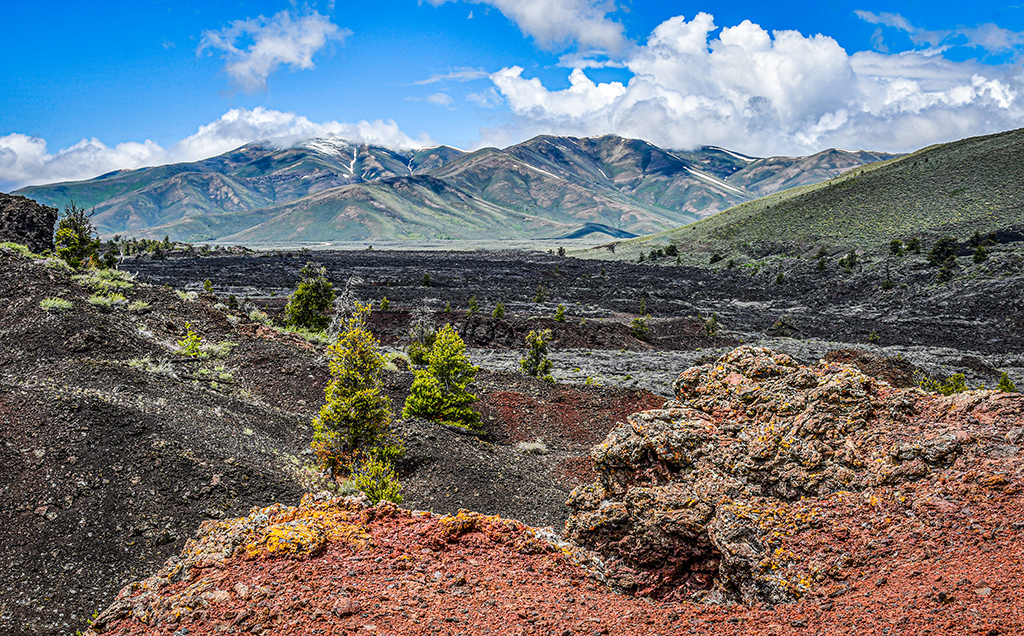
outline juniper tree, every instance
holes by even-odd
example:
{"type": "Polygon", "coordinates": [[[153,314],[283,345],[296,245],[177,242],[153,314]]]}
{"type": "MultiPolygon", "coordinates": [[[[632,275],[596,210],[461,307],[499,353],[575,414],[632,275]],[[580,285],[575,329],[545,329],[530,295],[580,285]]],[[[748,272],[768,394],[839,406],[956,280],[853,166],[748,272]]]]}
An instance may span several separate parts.
{"type": "Polygon", "coordinates": [[[465,344],[450,324],[446,324],[438,333],[435,341],[429,352],[427,369],[414,371],[415,377],[402,413],[404,417],[418,416],[430,420],[474,429],[479,427],[480,414],[470,407],[478,398],[467,391],[467,387],[474,381],[478,368],[472,365],[465,353],[465,344]]]}
{"type": "Polygon", "coordinates": [[[332,309],[335,295],[332,283],[328,281],[325,268],[318,263],[308,262],[300,272],[301,280],[285,309],[285,321],[287,325],[321,331],[327,328],[331,321],[328,312],[332,309]]]}

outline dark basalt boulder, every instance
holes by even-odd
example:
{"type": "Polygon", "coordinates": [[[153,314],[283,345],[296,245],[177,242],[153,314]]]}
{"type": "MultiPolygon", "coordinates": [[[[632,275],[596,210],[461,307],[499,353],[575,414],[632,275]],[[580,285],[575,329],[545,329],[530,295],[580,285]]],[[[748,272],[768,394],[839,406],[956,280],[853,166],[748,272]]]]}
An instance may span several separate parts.
{"type": "Polygon", "coordinates": [[[22,196],[0,193],[0,242],[10,242],[26,245],[34,254],[54,250],[54,229],[58,216],[58,210],[22,196]]]}

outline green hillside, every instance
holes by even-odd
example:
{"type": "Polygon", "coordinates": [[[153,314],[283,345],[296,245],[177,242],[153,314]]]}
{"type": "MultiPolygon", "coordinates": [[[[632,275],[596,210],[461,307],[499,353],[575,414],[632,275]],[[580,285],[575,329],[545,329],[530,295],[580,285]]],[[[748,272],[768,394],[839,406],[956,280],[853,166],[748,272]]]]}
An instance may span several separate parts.
{"type": "Polygon", "coordinates": [[[691,255],[732,253],[757,256],[775,253],[801,253],[824,246],[831,249],[885,249],[891,240],[918,237],[925,241],[948,235],[964,240],[975,232],[1024,231],[1024,129],[982,137],[978,137],[935,146],[895,159],[861,166],[829,181],[783,191],[729,209],[695,224],[616,244],[614,253],[609,249],[591,251],[589,255],[610,258],[637,258],[639,252],[660,245],[674,244],[683,252],[691,255]]]}

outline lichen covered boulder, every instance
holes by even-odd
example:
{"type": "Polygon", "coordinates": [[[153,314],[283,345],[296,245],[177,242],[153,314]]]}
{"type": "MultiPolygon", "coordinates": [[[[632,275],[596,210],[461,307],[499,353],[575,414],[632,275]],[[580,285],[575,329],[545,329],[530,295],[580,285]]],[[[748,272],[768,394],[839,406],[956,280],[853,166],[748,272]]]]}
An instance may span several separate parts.
{"type": "Polygon", "coordinates": [[[879,491],[991,463],[994,471],[1005,470],[1005,435],[1024,424],[1024,396],[977,390],[943,398],[915,388],[896,388],[847,365],[823,361],[807,368],[788,357],[762,348],[740,347],[711,364],[685,370],[674,383],[676,398],[660,409],[634,414],[592,451],[598,481],[575,490],[567,503],[573,511],[564,530],[568,539],[604,555],[611,582],[634,593],[673,599],[781,603],[805,593],[812,581],[791,578],[779,571],[780,540],[814,524],[814,502],[824,502],[841,493],[879,491]]]}

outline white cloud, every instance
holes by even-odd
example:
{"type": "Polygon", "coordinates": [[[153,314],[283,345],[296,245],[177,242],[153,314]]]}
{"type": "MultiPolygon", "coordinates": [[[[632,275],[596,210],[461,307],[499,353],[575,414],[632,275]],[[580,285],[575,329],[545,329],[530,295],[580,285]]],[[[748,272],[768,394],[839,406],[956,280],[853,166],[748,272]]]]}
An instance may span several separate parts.
{"type": "Polygon", "coordinates": [[[283,147],[309,138],[337,135],[355,142],[375,144],[396,148],[415,148],[435,144],[426,134],[417,139],[402,132],[394,121],[361,121],[355,124],[329,122],[317,123],[298,115],[258,107],[254,109],[232,109],[216,120],[199,128],[196,133],[165,148],[152,141],[120,143],[110,148],[95,138],[85,140],[51,154],[44,139],[16,133],[0,137],[0,189],[11,190],[27,185],[85,179],[119,169],[131,169],[169,163],[195,161],[220,154],[257,140],[265,140],[283,147]]]}
{"type": "Polygon", "coordinates": [[[314,68],[312,57],[331,40],[341,41],[352,33],[333,24],[329,18],[315,11],[293,19],[289,11],[284,10],[269,18],[262,16],[252,19],[235,21],[229,26],[218,31],[204,31],[196,53],[200,55],[208,49],[222,51],[226,61],[225,70],[239,87],[248,93],[267,90],[267,78],[283,65],[299,70],[306,70],[314,68]]]}
{"type": "MultiPolygon", "coordinates": [[[[615,1],[605,0],[461,0],[468,3],[488,5],[497,9],[517,25],[523,33],[531,37],[543,47],[552,48],[569,43],[574,43],[581,47],[617,52],[623,48],[626,43],[623,26],[608,16],[617,9],[615,1]]],[[[436,6],[455,0],[427,0],[436,6]]]]}
{"type": "Polygon", "coordinates": [[[448,72],[435,74],[425,79],[414,82],[411,85],[427,85],[446,81],[465,82],[486,78],[489,74],[482,69],[476,68],[459,68],[448,72]]]}
{"type": "Polygon", "coordinates": [[[682,148],[711,143],[753,154],[804,154],[830,147],[907,151],[936,142],[1024,126],[1024,74],[1019,66],[955,62],[944,58],[940,48],[894,55],[871,52],[848,53],[833,39],[824,35],[805,36],[795,31],[768,32],[749,21],[719,31],[708,14],[699,14],[689,21],[680,16],[658,25],[645,44],[633,48],[622,58],[633,77],[627,82],[595,83],[579,68],[569,75],[570,88],[549,91],[537,78],[526,78],[518,66],[492,73],[491,80],[511,109],[513,120],[506,128],[482,132],[484,145],[510,136],[523,139],[540,133],[590,135],[613,133],[644,138],[661,146],[682,148]]]}
{"type": "MultiPolygon", "coordinates": [[[[1020,57],[1020,50],[1024,45],[1024,33],[1012,31],[990,23],[983,24],[973,27],[959,27],[947,30],[926,30],[915,25],[900,14],[886,13],[875,14],[869,11],[857,10],[855,14],[866,22],[894,28],[909,34],[911,41],[919,45],[924,44],[932,47],[947,46],[965,46],[982,50],[994,55],[1017,53],[1020,57]]],[[[878,28],[872,38],[879,50],[883,50],[881,27],[878,28]]]]}
{"type": "Polygon", "coordinates": [[[503,99],[498,93],[492,85],[485,90],[467,94],[466,99],[480,107],[485,108],[495,108],[503,103],[503,99]]]}

